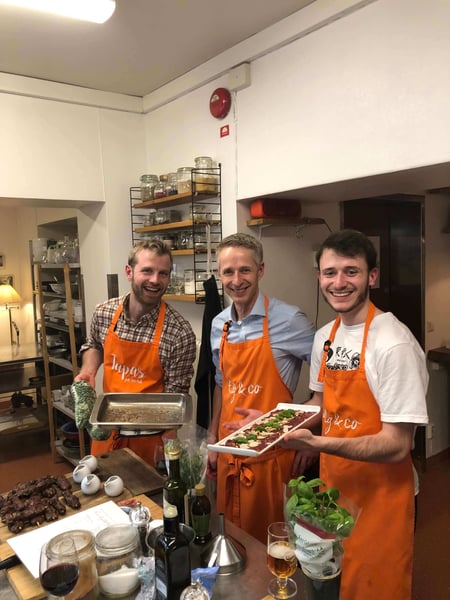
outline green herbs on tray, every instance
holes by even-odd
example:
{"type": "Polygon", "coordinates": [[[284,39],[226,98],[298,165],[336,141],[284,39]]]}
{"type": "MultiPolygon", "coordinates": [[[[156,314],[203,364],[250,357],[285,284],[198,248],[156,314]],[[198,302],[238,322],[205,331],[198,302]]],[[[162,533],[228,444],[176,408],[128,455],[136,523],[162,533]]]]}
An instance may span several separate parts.
{"type": "Polygon", "coordinates": [[[321,489],[326,484],[318,478],[306,481],[304,475],[294,479],[289,481],[290,495],[286,504],[286,513],[290,521],[302,520],[314,526],[323,531],[336,534],[342,537],[349,537],[356,520],[349,511],[338,503],[340,495],[339,490],[335,488],[321,489]]]}

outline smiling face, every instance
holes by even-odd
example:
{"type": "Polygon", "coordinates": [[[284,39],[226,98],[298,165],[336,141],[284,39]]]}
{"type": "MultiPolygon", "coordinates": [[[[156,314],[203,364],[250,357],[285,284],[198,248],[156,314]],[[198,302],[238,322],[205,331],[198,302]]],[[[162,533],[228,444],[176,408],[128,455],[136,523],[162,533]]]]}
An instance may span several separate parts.
{"type": "Polygon", "coordinates": [[[343,323],[350,325],[357,324],[365,321],[369,303],[369,289],[376,281],[378,269],[374,268],[369,272],[366,260],[363,256],[350,257],[339,254],[329,248],[325,248],[320,258],[319,271],[319,282],[322,294],[325,300],[336,312],[340,313],[343,323]]]}
{"type": "Polygon", "coordinates": [[[126,275],[131,284],[131,304],[134,306],[139,305],[143,313],[159,303],[169,284],[171,268],[170,255],[159,255],[152,250],[142,249],[136,255],[136,261],[134,266],[126,265],[126,275]]]}
{"type": "Polygon", "coordinates": [[[255,257],[252,250],[245,247],[240,247],[229,246],[221,249],[218,258],[218,271],[224,290],[232,300],[234,304],[239,321],[249,314],[259,294],[259,281],[262,277],[264,272],[264,263],[259,264],[255,261],[255,257]]]}

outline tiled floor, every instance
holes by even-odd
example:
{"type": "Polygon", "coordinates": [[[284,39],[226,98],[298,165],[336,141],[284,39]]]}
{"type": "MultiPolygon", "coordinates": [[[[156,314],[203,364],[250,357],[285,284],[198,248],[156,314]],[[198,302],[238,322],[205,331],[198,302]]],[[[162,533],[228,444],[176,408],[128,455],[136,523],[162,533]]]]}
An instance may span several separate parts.
{"type": "MultiPolygon", "coordinates": [[[[420,475],[421,487],[419,498],[416,533],[413,587],[413,600],[450,600],[450,571],[448,562],[450,554],[450,451],[428,461],[427,470],[420,475]]],[[[72,470],[73,464],[66,462],[54,463],[49,452],[48,436],[44,433],[36,434],[30,432],[19,436],[0,436],[0,493],[9,490],[15,483],[42,476],[50,473],[55,475],[64,474],[72,470]]],[[[4,579],[0,572],[0,597],[5,600],[14,599],[15,595],[7,596],[3,587],[4,579]]]]}

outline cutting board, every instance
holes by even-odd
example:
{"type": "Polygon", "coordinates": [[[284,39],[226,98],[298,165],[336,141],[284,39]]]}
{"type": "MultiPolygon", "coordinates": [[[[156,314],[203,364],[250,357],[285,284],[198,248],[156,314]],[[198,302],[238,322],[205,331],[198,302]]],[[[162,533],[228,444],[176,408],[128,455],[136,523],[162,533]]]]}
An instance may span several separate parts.
{"type": "MultiPolygon", "coordinates": [[[[32,577],[31,573],[22,565],[6,570],[6,575],[9,582],[19,600],[44,600],[47,596],[40,585],[39,580],[32,577]]],[[[138,500],[145,506],[149,507],[153,519],[161,519],[163,513],[162,508],[145,495],[139,495],[133,499],[138,500]]],[[[102,501],[109,499],[104,495],[97,500],[102,501]]],[[[118,501],[122,501],[123,494],[118,501]]],[[[125,495],[128,497],[128,493],[125,495]]]]}
{"type": "Polygon", "coordinates": [[[152,495],[161,492],[163,488],[164,478],[153,468],[131,450],[127,448],[122,448],[106,454],[101,455],[98,457],[98,469],[97,473],[103,482],[111,475],[118,475],[123,479],[127,488],[133,496],[144,494],[152,495]]]}

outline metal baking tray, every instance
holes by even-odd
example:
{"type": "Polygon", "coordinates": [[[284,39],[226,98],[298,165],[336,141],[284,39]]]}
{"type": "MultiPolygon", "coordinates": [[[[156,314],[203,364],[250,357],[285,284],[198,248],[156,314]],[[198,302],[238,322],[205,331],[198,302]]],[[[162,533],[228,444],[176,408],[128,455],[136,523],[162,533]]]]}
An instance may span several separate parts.
{"type": "Polygon", "coordinates": [[[188,394],[174,393],[106,393],[97,397],[90,418],[90,424],[98,426],[105,430],[119,429],[122,435],[145,435],[169,429],[177,429],[192,419],[192,399],[188,394]]]}

